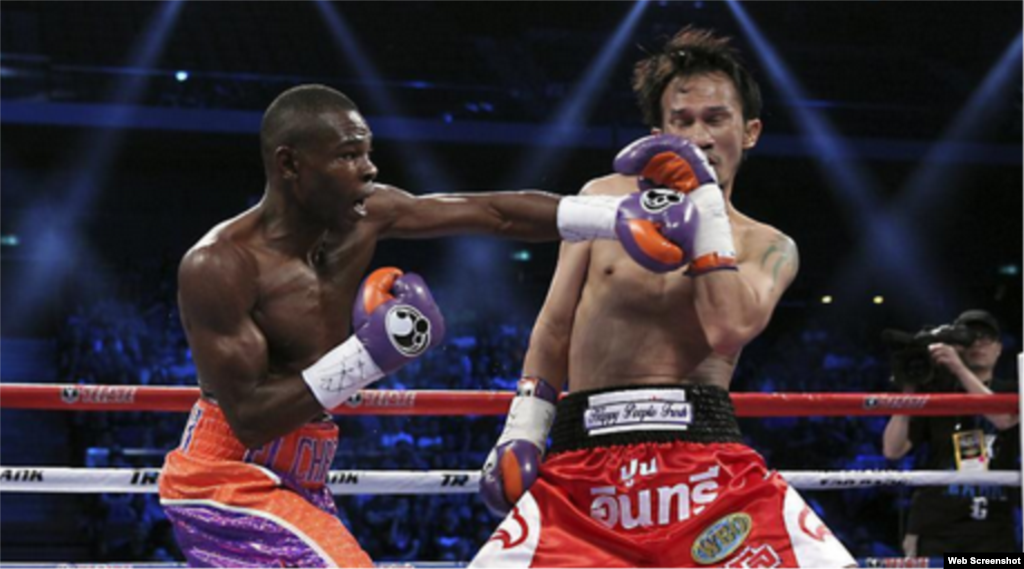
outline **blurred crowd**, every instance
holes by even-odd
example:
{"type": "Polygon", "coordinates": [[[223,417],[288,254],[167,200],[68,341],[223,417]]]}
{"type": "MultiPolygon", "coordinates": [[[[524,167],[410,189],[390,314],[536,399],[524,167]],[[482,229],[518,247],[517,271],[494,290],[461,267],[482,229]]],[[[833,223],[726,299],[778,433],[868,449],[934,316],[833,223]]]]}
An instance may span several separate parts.
{"type": "MultiPolygon", "coordinates": [[[[196,385],[195,368],[177,317],[172,286],[167,283],[146,283],[142,277],[124,279],[103,298],[72,308],[61,339],[61,381],[85,384],[162,385],[196,385]]],[[[475,495],[446,496],[352,496],[336,498],[341,517],[374,560],[470,560],[499,522],[475,495]]],[[[833,329],[812,322],[797,331],[760,339],[746,349],[733,381],[734,392],[829,392],[890,390],[886,358],[864,334],[833,329]]],[[[500,432],[501,417],[403,417],[353,416],[337,418],[342,434],[334,469],[479,469],[500,432]]],[[[485,324],[452,312],[446,344],[375,385],[383,389],[514,390],[529,337],[528,322],[485,324]]],[[[915,468],[913,463],[893,464],[881,456],[880,446],[886,417],[740,419],[746,439],[776,470],[813,470],[915,468]]],[[[68,413],[75,455],[87,466],[161,466],[164,453],[177,444],[186,417],[182,413],[68,413]]],[[[81,521],[94,542],[97,561],[149,560],[160,561],[181,559],[155,494],[96,496],[81,521]]],[[[856,556],[899,556],[900,521],[910,495],[906,489],[863,489],[805,493],[805,497],[856,556]]]]}

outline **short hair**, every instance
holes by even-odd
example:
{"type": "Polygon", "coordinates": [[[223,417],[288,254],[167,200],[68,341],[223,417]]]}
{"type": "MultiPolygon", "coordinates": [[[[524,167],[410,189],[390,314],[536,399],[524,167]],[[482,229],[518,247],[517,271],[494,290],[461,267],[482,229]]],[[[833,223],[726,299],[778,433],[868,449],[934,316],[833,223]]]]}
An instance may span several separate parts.
{"type": "Polygon", "coordinates": [[[319,119],[324,112],[338,112],[359,111],[353,100],[340,92],[327,86],[316,84],[308,84],[291,88],[282,93],[269,105],[262,118],[260,134],[261,153],[266,164],[275,149],[280,145],[299,146],[316,136],[324,126],[319,119]]]}
{"type": "Polygon", "coordinates": [[[740,98],[744,120],[759,118],[762,106],[760,88],[750,73],[744,66],[736,49],[730,44],[731,38],[715,36],[712,31],[686,26],[668,41],[661,50],[641,60],[635,65],[632,86],[645,122],[651,127],[661,128],[663,119],[662,96],[669,83],[676,77],[684,77],[717,72],[723,73],[731,79],[740,98]]]}

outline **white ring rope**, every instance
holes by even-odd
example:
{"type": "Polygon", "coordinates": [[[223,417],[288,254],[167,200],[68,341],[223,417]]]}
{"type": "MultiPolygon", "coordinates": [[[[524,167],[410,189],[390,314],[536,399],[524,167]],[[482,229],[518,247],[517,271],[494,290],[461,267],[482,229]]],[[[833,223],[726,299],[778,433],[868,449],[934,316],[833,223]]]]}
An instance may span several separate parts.
{"type": "MultiPolygon", "coordinates": [[[[41,493],[157,493],[158,468],[99,468],[0,467],[0,492],[41,493]]],[[[793,487],[800,490],[837,490],[883,486],[940,486],[952,484],[974,485],[1021,486],[1021,473],[1016,471],[972,472],[942,471],[779,471],[780,475],[793,487]]],[[[417,494],[469,494],[478,492],[480,472],[476,470],[446,471],[374,471],[345,470],[329,472],[327,482],[334,495],[417,494]]]]}

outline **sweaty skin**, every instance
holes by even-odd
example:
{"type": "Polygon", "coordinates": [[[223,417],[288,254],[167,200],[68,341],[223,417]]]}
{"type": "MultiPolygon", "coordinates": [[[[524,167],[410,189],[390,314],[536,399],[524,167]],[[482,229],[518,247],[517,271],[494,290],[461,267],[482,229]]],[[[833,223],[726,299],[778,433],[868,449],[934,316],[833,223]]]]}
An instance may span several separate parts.
{"type": "Polygon", "coordinates": [[[558,197],[540,192],[515,192],[414,196],[396,188],[374,182],[378,171],[370,159],[372,132],[358,112],[334,112],[321,114],[318,139],[300,148],[278,147],[266,164],[268,184],[263,200],[251,209],[214,227],[185,254],[179,269],[179,303],[182,322],[197,366],[202,396],[217,400],[238,439],[253,449],[325,414],[300,373],[351,334],[351,307],[361,281],[369,267],[378,240],[389,238],[420,238],[469,233],[492,234],[520,240],[551,241],[559,239],[556,221],[558,197]]]}
{"type": "MultiPolygon", "coordinates": [[[[542,377],[559,390],[568,380],[572,391],[619,386],[671,383],[713,385],[728,389],[741,349],[765,327],[782,294],[796,276],[798,261],[794,242],[778,230],[745,216],[732,206],[730,198],[743,151],[753,148],[761,131],[760,120],[743,120],[739,98],[730,80],[724,74],[716,73],[673,79],[662,96],[663,126],[651,132],[676,134],[697,144],[707,155],[722,184],[738,256],[738,271],[718,271],[691,278],[682,270],[664,274],[649,273],[632,261],[618,242],[563,243],[556,271],[544,306],[534,329],[524,366],[524,374],[542,377]]],[[[636,180],[616,174],[589,182],[582,194],[623,195],[636,191],[636,180]]]]}

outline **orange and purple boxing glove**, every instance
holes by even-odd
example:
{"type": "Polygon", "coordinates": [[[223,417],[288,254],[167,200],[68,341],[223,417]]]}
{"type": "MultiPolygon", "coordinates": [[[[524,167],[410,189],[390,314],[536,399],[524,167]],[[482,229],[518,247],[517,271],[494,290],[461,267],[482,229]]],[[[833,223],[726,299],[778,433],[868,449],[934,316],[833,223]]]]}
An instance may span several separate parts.
{"type": "Polygon", "coordinates": [[[678,269],[691,261],[691,255],[700,220],[692,201],[684,195],[669,189],[658,188],[646,190],[629,195],[619,204],[615,227],[617,236],[622,246],[633,259],[649,270],[660,273],[678,269]]]}
{"type": "Polygon", "coordinates": [[[506,515],[537,479],[547,441],[548,433],[554,421],[558,392],[543,379],[535,377],[524,377],[519,382],[516,396],[512,402],[504,429],[495,447],[489,455],[484,465],[480,484],[482,499],[492,512],[499,515],[506,515]]]}
{"type": "Polygon", "coordinates": [[[690,273],[697,275],[716,270],[736,270],[736,252],[724,197],[713,168],[700,148],[688,140],[673,135],[663,134],[644,137],[630,144],[619,153],[614,162],[614,170],[621,174],[638,177],[638,184],[641,189],[653,187],[667,188],[686,195],[697,211],[699,222],[694,230],[690,273]]]}
{"type": "Polygon", "coordinates": [[[404,273],[397,268],[387,267],[375,271],[365,279],[357,295],[352,314],[354,333],[345,341],[326,353],[316,362],[301,373],[312,393],[325,409],[331,409],[341,404],[360,389],[395,371],[441,343],[445,334],[445,321],[423,279],[414,273],[404,273]]]}

